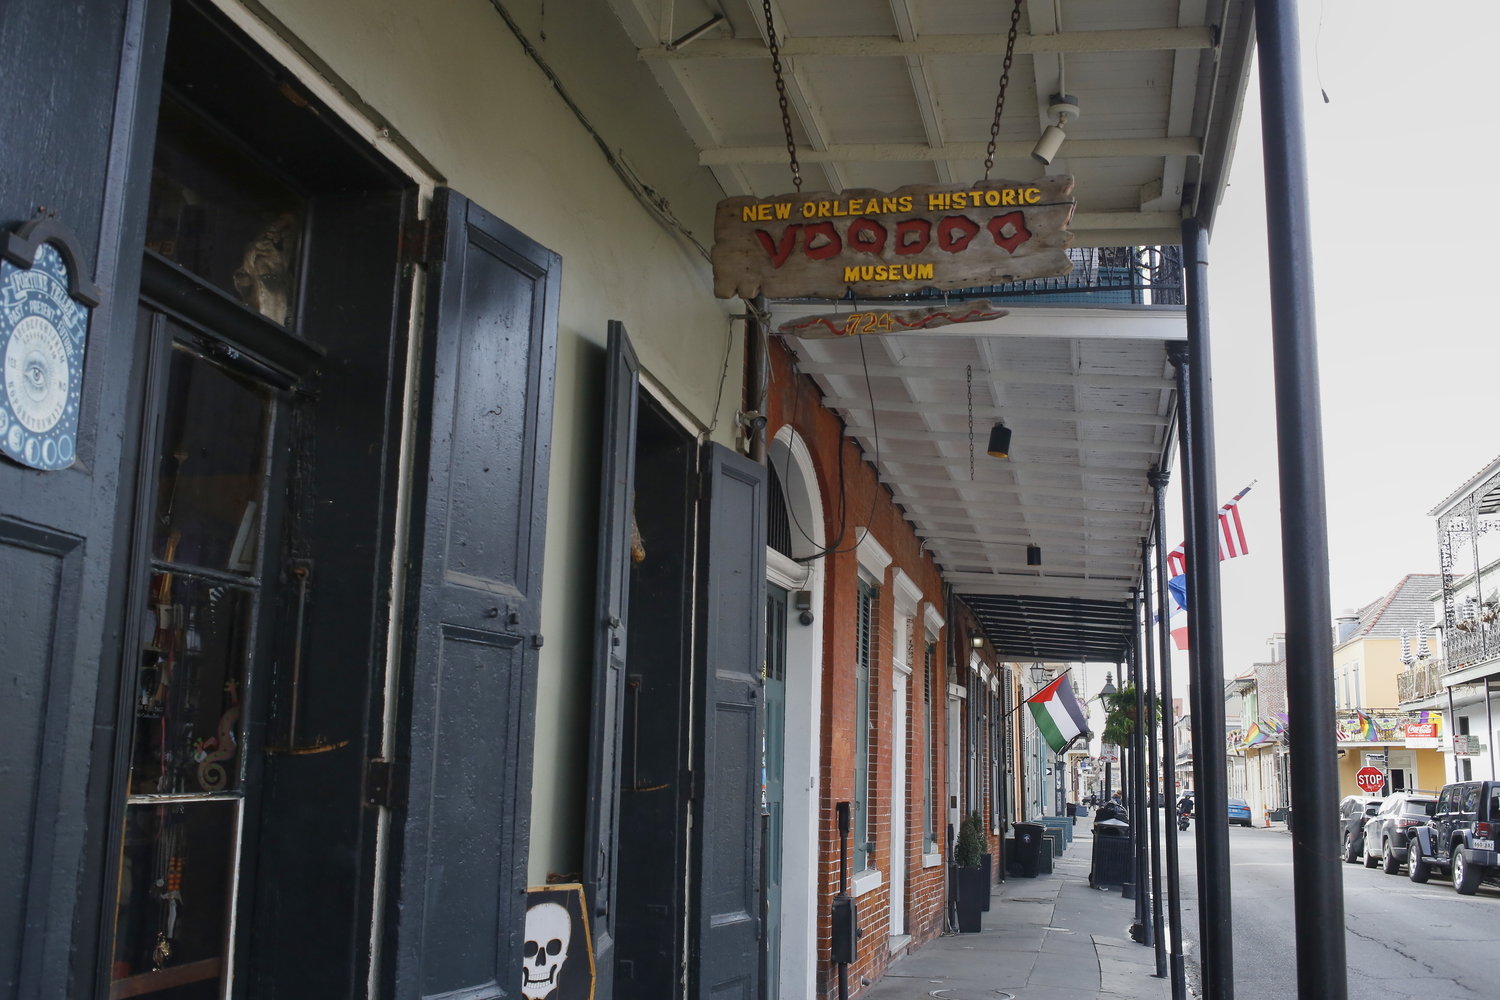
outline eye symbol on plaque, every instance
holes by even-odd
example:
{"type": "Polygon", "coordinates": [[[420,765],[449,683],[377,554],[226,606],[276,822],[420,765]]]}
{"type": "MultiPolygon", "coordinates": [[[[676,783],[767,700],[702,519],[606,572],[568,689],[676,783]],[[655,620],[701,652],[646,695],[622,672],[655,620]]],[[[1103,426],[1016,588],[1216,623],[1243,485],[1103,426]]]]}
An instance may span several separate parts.
{"type": "Polygon", "coordinates": [[[100,290],[87,279],[80,246],[69,229],[54,218],[40,214],[13,233],[0,235],[0,298],[6,305],[0,316],[0,362],[3,366],[3,389],[0,393],[0,453],[24,465],[47,471],[66,469],[74,461],[84,353],[91,307],[98,306],[100,290]]]}

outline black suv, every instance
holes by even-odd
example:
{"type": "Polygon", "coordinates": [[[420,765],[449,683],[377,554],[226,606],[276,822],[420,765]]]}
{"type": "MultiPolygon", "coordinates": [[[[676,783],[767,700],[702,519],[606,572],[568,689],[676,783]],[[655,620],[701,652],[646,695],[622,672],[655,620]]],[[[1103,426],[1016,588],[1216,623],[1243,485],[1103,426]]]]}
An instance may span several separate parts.
{"type": "Polygon", "coordinates": [[[1342,842],[1342,856],[1345,861],[1352,864],[1359,861],[1365,850],[1365,828],[1368,821],[1376,815],[1382,803],[1381,798],[1359,795],[1350,795],[1341,800],[1339,811],[1339,820],[1342,842]]]}
{"type": "Polygon", "coordinates": [[[1365,866],[1371,868],[1381,866],[1386,874],[1396,874],[1407,859],[1408,835],[1412,828],[1426,825],[1435,812],[1438,793],[1414,791],[1396,791],[1384,799],[1378,813],[1368,820],[1365,827],[1365,866]]]}
{"type": "Polygon", "coordinates": [[[1425,883],[1436,868],[1451,872],[1455,890],[1461,894],[1473,895],[1484,880],[1500,886],[1500,856],[1496,850],[1496,837],[1500,830],[1500,781],[1472,781],[1445,785],[1442,789],[1432,818],[1426,826],[1414,827],[1408,831],[1409,842],[1408,863],[1410,880],[1425,883]]]}

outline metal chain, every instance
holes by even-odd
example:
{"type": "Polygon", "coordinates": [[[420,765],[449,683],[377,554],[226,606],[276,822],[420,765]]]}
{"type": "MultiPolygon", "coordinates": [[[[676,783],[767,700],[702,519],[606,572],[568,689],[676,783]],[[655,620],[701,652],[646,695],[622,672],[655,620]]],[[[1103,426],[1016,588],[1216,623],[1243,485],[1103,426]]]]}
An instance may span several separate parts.
{"type": "MultiPolygon", "coordinates": [[[[1015,0],[1007,40],[1007,45],[1000,79],[994,118],[991,126],[985,161],[985,170],[984,179],[988,180],[992,169],[997,139],[1001,121],[1018,32],[1018,24],[1021,11],[1021,0],[1015,0]]],[[[769,17],[769,0],[767,8],[769,17]]]]}
{"type": "MultiPolygon", "coordinates": [[[[790,118],[788,99],[779,56],[779,45],[773,19],[771,0],[762,0],[766,24],[767,37],[778,94],[778,102],[782,120],[794,186],[799,193],[802,185],[802,180],[790,118]]],[[[1018,16],[1020,0],[1017,0],[1017,16],[1018,16]]]]}
{"type": "Polygon", "coordinates": [[[974,425],[973,416],[972,383],[972,365],[966,365],[966,379],[968,414],[968,439],[970,474],[971,482],[975,479],[974,425]]]}

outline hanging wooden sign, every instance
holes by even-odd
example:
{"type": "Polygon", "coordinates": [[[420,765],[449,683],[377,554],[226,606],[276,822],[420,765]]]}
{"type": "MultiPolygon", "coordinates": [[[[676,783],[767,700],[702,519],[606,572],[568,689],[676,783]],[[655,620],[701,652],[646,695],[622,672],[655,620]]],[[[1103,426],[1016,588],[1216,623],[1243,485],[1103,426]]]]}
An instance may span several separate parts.
{"type": "Polygon", "coordinates": [[[902,309],[866,309],[858,311],[804,317],[781,324],[776,332],[805,339],[828,339],[853,336],[899,333],[933,329],[955,324],[1001,318],[1008,315],[1008,310],[995,308],[988,300],[976,300],[926,308],[902,309]]]}
{"type": "Polygon", "coordinates": [[[992,180],[966,185],[913,185],[889,193],[868,189],[784,195],[761,199],[745,196],[721,200],[717,209],[712,260],[717,297],[838,298],[851,289],[857,297],[908,294],[925,288],[954,289],[1065,275],[1072,269],[1066,250],[1073,238],[1066,228],[1074,212],[1073,177],[1052,174],[1034,181],[992,180]]]}

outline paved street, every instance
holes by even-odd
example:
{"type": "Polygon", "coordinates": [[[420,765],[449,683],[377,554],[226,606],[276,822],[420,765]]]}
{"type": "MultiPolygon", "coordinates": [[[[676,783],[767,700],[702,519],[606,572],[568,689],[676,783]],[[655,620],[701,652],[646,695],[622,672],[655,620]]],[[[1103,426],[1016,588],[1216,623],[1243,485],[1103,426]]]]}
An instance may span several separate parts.
{"type": "MultiPolygon", "coordinates": [[[[1423,1000],[1500,995],[1500,890],[1485,885],[1475,897],[1458,897],[1448,880],[1436,877],[1426,885],[1413,884],[1404,873],[1395,877],[1358,865],[1344,865],[1350,1000],[1387,1000],[1411,997],[1423,1000]]],[[[1231,829],[1236,994],[1241,997],[1295,997],[1296,991],[1292,912],[1293,905],[1291,839],[1282,829],[1231,829]]],[[[1181,834],[1185,898],[1196,897],[1194,831],[1181,834]]],[[[1188,898],[1183,919],[1193,944],[1188,950],[1189,957],[1197,957],[1197,909],[1188,898]]]]}

